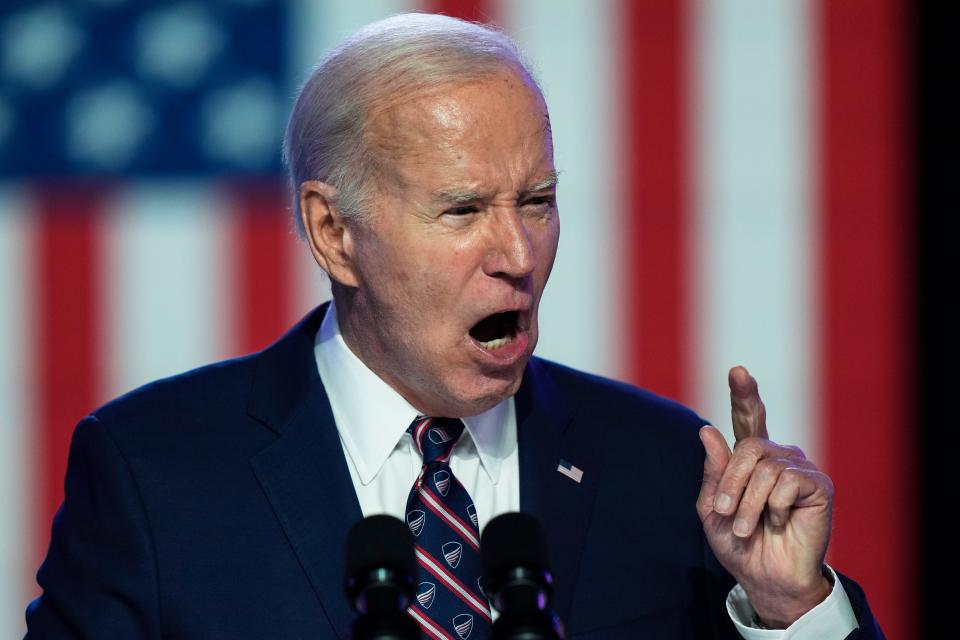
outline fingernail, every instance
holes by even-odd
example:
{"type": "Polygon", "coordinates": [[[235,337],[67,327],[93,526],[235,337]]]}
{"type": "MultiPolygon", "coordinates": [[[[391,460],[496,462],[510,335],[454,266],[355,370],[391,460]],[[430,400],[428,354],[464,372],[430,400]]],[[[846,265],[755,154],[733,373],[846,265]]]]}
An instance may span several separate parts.
{"type": "Polygon", "coordinates": [[[719,512],[724,512],[730,508],[732,501],[728,495],[724,494],[717,495],[715,502],[715,510],[719,512]]]}
{"type": "Polygon", "coordinates": [[[740,537],[744,537],[748,534],[749,530],[749,525],[747,521],[743,518],[739,518],[734,521],[733,530],[736,535],[740,537]]]}

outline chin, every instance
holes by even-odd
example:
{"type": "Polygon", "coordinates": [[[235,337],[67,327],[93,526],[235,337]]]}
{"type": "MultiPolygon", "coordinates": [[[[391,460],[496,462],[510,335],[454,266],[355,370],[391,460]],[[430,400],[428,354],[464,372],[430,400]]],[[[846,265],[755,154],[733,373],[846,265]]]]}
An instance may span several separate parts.
{"type": "Polygon", "coordinates": [[[427,415],[436,415],[457,418],[472,416],[485,412],[516,393],[522,381],[522,375],[518,375],[515,379],[491,379],[487,377],[477,384],[470,385],[466,388],[450,388],[440,389],[441,397],[435,396],[429,407],[417,407],[427,415]]]}
{"type": "Polygon", "coordinates": [[[519,368],[515,375],[505,378],[486,378],[484,386],[463,403],[472,407],[472,413],[464,415],[476,415],[490,409],[504,400],[512,396],[518,391],[522,381],[525,366],[519,368]]]}

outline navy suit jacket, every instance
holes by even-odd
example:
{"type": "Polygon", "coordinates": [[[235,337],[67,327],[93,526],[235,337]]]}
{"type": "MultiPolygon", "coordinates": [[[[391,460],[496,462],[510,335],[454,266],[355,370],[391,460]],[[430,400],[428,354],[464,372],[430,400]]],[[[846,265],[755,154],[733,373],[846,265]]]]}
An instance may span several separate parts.
{"type": "MultiPolygon", "coordinates": [[[[51,546],[37,577],[44,593],[27,608],[28,638],[318,639],[348,637],[353,615],[342,592],[346,530],[362,517],[329,404],[314,361],[313,341],[325,308],[321,306],[265,351],[156,382],[111,402],[80,422],[73,437],[65,484],[66,498],[54,521],[51,546]]],[[[687,409],[642,390],[532,358],[516,398],[522,509],[535,515],[545,527],[557,586],[553,606],[566,622],[569,638],[739,638],[725,611],[725,596],[734,583],[707,546],[695,508],[705,455],[697,433],[703,421],[687,409]],[[556,471],[561,458],[584,471],[579,484],[556,471]]],[[[862,627],[849,637],[882,638],[859,586],[841,576],[862,627]]]]}

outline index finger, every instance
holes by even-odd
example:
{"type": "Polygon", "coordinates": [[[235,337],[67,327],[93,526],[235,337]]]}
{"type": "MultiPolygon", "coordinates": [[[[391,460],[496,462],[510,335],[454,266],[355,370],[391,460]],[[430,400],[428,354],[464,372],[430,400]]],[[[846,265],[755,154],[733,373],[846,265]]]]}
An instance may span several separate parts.
{"type": "Polygon", "coordinates": [[[737,441],[749,437],[757,437],[768,438],[765,407],[760,397],[757,383],[744,366],[735,366],[729,372],[728,381],[730,389],[732,422],[734,434],[737,441]]]}

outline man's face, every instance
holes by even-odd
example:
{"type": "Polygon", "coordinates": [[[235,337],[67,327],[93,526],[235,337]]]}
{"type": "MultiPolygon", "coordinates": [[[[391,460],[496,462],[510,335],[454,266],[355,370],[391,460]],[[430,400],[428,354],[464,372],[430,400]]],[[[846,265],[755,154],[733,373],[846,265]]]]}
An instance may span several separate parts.
{"type": "Polygon", "coordinates": [[[349,224],[344,246],[351,255],[357,283],[340,318],[345,340],[361,359],[424,414],[457,417],[478,414],[516,392],[538,336],[537,309],[557,251],[559,228],[551,135],[546,107],[540,95],[516,74],[504,72],[480,80],[417,97],[379,112],[372,120],[369,140],[382,165],[369,221],[349,224]]]}

